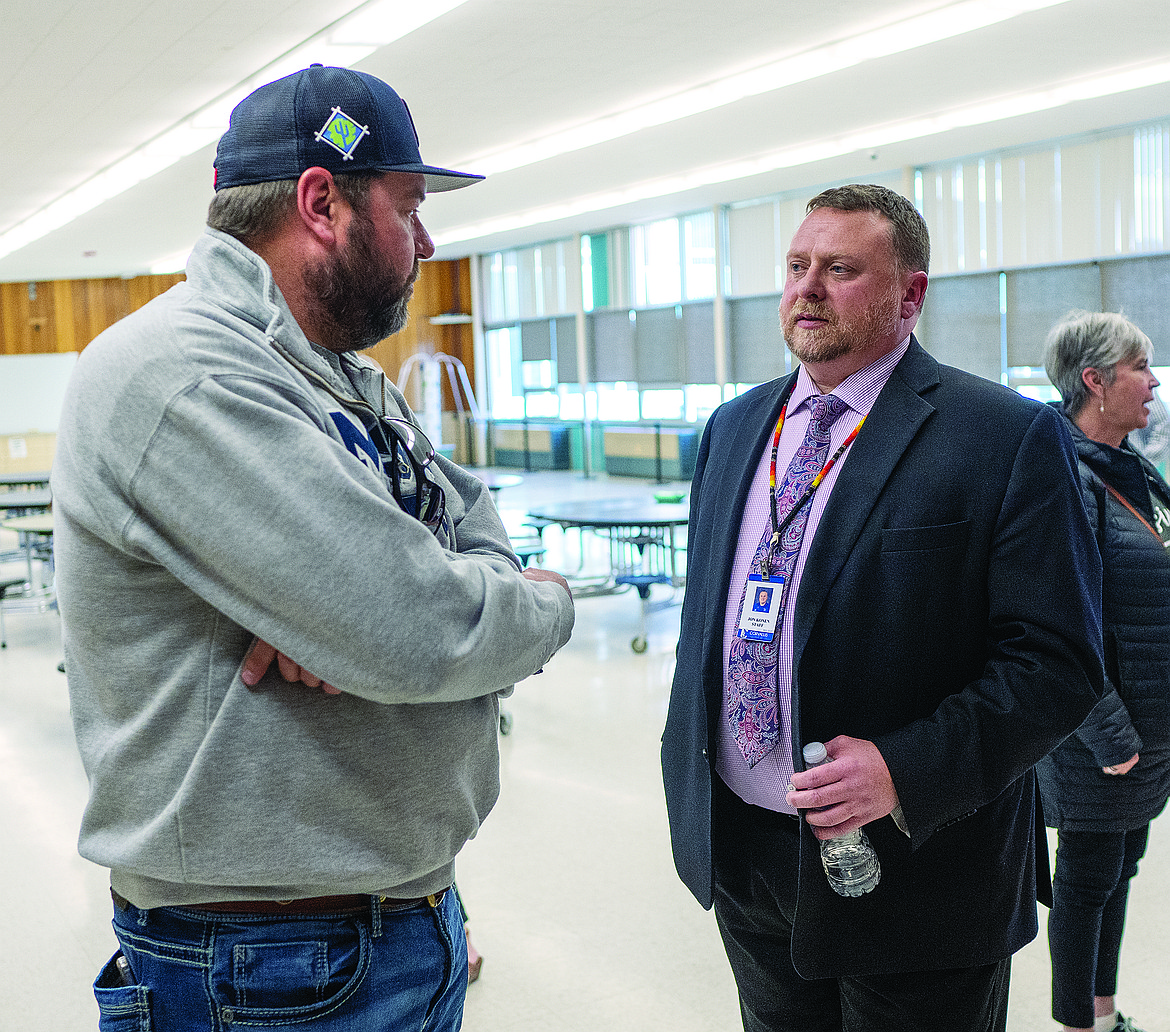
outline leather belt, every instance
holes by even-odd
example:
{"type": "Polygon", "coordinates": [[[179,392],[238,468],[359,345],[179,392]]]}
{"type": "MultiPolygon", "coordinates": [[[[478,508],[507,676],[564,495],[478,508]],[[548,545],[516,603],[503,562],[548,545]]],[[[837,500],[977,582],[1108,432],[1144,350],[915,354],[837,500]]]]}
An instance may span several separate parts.
{"type": "MultiPolygon", "coordinates": [[[[272,900],[207,902],[194,905],[182,905],[180,909],[218,913],[272,916],[305,916],[346,915],[370,911],[372,899],[376,899],[382,912],[395,912],[426,904],[436,908],[446,893],[445,889],[437,893],[418,898],[404,899],[357,894],[337,895],[280,901],[272,900]]],[[[112,900],[121,910],[131,906],[127,900],[111,889],[112,900]]]]}

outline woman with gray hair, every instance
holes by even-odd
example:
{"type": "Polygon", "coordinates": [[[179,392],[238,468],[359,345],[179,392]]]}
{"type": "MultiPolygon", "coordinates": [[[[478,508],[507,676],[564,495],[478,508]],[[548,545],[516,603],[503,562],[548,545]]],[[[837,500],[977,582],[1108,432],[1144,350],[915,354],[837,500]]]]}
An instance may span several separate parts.
{"type": "Polygon", "coordinates": [[[1075,443],[1083,495],[1102,555],[1106,693],[1082,726],[1037,766],[1047,825],[1058,829],[1053,905],[1048,926],[1052,971],[1052,1014],[1065,1030],[1141,1032],[1116,1009],[1114,1000],[1129,884],[1146,849],[1150,821],[1163,810],[1170,792],[1170,488],[1152,465],[1128,445],[1127,434],[1145,426],[1158,382],[1150,369],[1152,342],[1133,324],[1119,314],[1072,312],[1051,330],[1046,345],[1046,371],[1063,398],[1062,407],[1075,443]]]}

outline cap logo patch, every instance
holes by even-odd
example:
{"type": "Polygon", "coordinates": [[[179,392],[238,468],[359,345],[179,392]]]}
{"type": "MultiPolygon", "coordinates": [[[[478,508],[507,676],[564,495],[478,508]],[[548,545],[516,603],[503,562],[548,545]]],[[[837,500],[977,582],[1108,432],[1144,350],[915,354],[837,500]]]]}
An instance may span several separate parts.
{"type": "Polygon", "coordinates": [[[340,152],[345,160],[353,160],[353,150],[369,131],[367,126],[360,125],[337,107],[333,107],[330,117],[315,137],[319,141],[325,143],[340,152]]]}

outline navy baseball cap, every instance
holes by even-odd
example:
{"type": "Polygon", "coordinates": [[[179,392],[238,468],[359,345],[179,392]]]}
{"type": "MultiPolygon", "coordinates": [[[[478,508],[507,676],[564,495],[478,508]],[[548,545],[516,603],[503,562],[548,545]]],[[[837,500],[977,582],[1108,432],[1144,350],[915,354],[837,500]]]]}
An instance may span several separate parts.
{"type": "Polygon", "coordinates": [[[322,167],[335,174],[392,171],[424,174],[428,192],[442,192],[467,186],[485,177],[423,164],[417,134],[407,105],[390,86],[373,75],[346,68],[314,65],[258,88],[233,109],[228,130],[219,141],[215,163],[215,190],[267,181],[294,180],[310,167],[322,167]]]}

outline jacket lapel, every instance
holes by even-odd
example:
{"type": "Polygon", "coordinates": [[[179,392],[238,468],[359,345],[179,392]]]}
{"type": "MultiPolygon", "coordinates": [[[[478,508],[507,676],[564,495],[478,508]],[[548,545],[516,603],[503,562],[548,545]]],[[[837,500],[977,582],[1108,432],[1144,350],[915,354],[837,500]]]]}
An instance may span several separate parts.
{"type": "Polygon", "coordinates": [[[736,553],[744,506],[752,484],[762,450],[767,446],[779,415],[781,405],[798,373],[793,373],[744,396],[745,403],[735,417],[737,422],[719,432],[717,445],[713,444],[704,472],[704,493],[708,491],[707,481],[715,482],[714,498],[721,500],[724,507],[723,518],[718,521],[709,541],[710,553],[700,558],[705,567],[706,612],[705,617],[706,669],[721,669],[724,618],[731,573],[736,553]]]}
{"type": "Polygon", "coordinates": [[[794,658],[800,656],[831,587],[853,549],[877,501],[899,460],[935,408],[921,395],[938,383],[938,363],[912,339],[910,347],[879,395],[841,470],[816,532],[801,579],[794,624],[794,658]]]}

